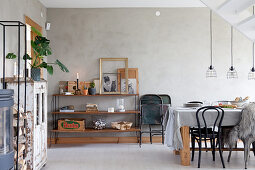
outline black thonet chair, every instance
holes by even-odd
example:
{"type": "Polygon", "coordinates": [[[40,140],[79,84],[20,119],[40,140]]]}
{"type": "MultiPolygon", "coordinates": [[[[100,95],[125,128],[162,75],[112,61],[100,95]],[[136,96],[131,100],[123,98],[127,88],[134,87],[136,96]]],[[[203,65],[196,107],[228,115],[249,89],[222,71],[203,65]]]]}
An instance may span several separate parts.
{"type": "Polygon", "coordinates": [[[210,139],[213,158],[213,161],[215,161],[215,155],[216,139],[219,143],[218,147],[221,160],[223,168],[225,168],[224,160],[222,155],[221,144],[221,127],[222,121],[224,117],[224,110],[218,107],[210,106],[206,106],[198,109],[196,113],[197,124],[198,126],[198,131],[194,132],[191,134],[192,146],[192,162],[194,158],[195,144],[195,139],[198,143],[199,149],[198,168],[200,168],[201,157],[202,145],[202,141],[206,139],[210,139]],[[213,114],[217,117],[213,120],[214,123],[212,129],[208,129],[206,115],[212,114],[210,115],[211,119],[213,114]],[[215,130],[216,127],[218,127],[218,131],[215,130]]]}
{"type": "Polygon", "coordinates": [[[140,135],[140,147],[142,143],[142,134],[145,133],[149,133],[150,135],[150,141],[152,144],[152,136],[157,135],[162,135],[162,143],[164,143],[164,138],[163,119],[163,111],[162,106],[163,102],[160,96],[153,94],[149,94],[142,96],[140,99],[140,109],[141,113],[140,120],[140,130],[141,128],[140,135]],[[149,131],[143,131],[142,129],[142,125],[148,125],[149,127],[149,131]],[[160,129],[156,129],[152,130],[152,126],[156,126],[157,125],[162,127],[160,129]]]}

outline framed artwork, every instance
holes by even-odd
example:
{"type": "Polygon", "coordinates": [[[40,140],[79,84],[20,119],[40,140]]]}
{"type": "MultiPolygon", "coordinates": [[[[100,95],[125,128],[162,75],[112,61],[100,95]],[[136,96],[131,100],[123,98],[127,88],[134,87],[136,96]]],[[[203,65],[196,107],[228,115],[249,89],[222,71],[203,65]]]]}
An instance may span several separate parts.
{"type": "Polygon", "coordinates": [[[122,91],[120,87],[121,86],[123,85],[119,84],[121,83],[120,78],[121,76],[119,75],[117,70],[120,68],[122,68],[127,71],[124,72],[126,81],[124,82],[123,86],[127,87],[128,87],[128,58],[100,58],[100,79],[99,77],[100,84],[99,93],[102,94],[128,94],[128,88],[126,88],[122,91]]]}
{"type": "Polygon", "coordinates": [[[139,94],[139,85],[138,72],[138,68],[128,68],[128,84],[129,85],[125,86],[126,82],[126,77],[125,70],[124,68],[120,68],[116,71],[120,74],[118,74],[119,78],[118,77],[119,83],[118,81],[119,89],[120,87],[122,93],[122,91],[126,91],[126,87],[128,87],[128,94],[139,94]]]}
{"type": "Polygon", "coordinates": [[[104,73],[103,76],[103,93],[118,93],[116,92],[120,93],[120,89],[118,85],[119,80],[117,79],[119,78],[118,73],[104,73]]]}
{"type": "Polygon", "coordinates": [[[93,82],[95,83],[96,93],[97,94],[101,93],[100,92],[100,80],[98,79],[94,79],[93,82]]]}

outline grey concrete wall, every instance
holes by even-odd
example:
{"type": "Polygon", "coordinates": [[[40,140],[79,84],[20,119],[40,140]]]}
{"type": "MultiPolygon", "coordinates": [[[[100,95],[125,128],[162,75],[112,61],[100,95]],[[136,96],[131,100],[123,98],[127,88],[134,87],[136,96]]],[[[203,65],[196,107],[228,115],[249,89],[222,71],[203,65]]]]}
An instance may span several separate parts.
{"type": "MultiPolygon", "coordinates": [[[[195,100],[209,101],[226,100],[232,100],[237,96],[251,96],[251,100],[254,101],[255,94],[254,89],[255,82],[246,80],[252,63],[252,43],[238,32],[234,30],[234,62],[240,78],[236,80],[227,80],[226,76],[230,63],[230,26],[222,19],[217,16],[213,15],[213,40],[214,64],[219,78],[212,80],[206,79],[205,74],[208,67],[210,59],[209,32],[209,10],[205,8],[171,8],[155,9],[151,8],[143,9],[138,8],[128,9],[123,8],[121,9],[48,9],[47,16],[52,25],[52,29],[48,32],[48,36],[51,41],[54,55],[49,60],[53,61],[57,58],[67,65],[70,70],[68,74],[56,69],[54,75],[48,77],[49,85],[49,96],[58,92],[58,82],[62,80],[75,80],[76,73],[80,72],[80,80],[84,80],[88,81],[99,77],[99,58],[104,57],[129,57],[129,67],[134,68],[139,68],[140,94],[153,93],[165,93],[170,95],[174,106],[179,106],[188,101],[195,100]],[[156,10],[160,10],[161,14],[158,18],[155,15],[156,10]]],[[[97,103],[103,109],[116,104],[116,98],[103,98],[67,98],[61,100],[62,105],[74,104],[77,109],[82,109],[86,103],[97,103]]],[[[119,119],[130,119],[127,117],[107,117],[108,121],[119,119]]],[[[89,121],[94,118],[88,117],[89,121]]]]}
{"type": "MultiPolygon", "coordinates": [[[[43,30],[43,33],[46,37],[46,32],[44,28],[45,27],[46,17],[46,13],[47,9],[37,0],[0,0],[0,20],[3,21],[7,21],[5,20],[12,21],[12,20],[19,21],[25,23],[25,15],[29,17],[41,26],[42,26],[43,30]]],[[[13,52],[17,54],[17,28],[11,28],[6,31],[7,35],[6,36],[6,54],[10,52],[13,52]]],[[[13,64],[14,60],[7,60],[6,63],[6,76],[12,76],[13,74],[13,64]]],[[[2,25],[0,28],[0,77],[2,77],[2,64],[3,58],[2,60],[3,55],[2,50],[3,50],[2,45],[2,25]]],[[[24,30],[21,34],[22,47],[24,43],[24,30]]],[[[22,57],[24,54],[24,49],[22,48],[22,57]]],[[[43,77],[47,78],[47,74],[43,74],[46,75],[43,77]]]]}

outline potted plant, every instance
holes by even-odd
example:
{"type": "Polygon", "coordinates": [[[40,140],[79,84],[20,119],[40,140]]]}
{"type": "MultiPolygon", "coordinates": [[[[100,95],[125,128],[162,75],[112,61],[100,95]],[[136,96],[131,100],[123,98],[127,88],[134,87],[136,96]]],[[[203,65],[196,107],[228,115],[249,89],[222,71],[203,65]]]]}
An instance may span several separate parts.
{"type": "Polygon", "coordinates": [[[85,86],[84,85],[83,95],[88,95],[88,88],[85,86]]]}
{"type": "MultiPolygon", "coordinates": [[[[40,69],[43,68],[47,69],[47,71],[51,76],[53,73],[53,65],[58,65],[60,69],[64,72],[69,72],[69,71],[66,66],[57,59],[54,63],[48,63],[44,61],[44,58],[52,54],[52,51],[50,47],[50,40],[49,40],[45,37],[43,37],[41,33],[33,27],[30,29],[38,35],[35,38],[35,40],[31,40],[31,46],[33,50],[35,58],[34,56],[33,60],[28,54],[25,54],[23,57],[24,60],[31,60],[31,63],[29,63],[31,67],[31,78],[35,81],[40,81],[41,73],[40,69]]],[[[13,53],[8,53],[6,57],[8,59],[14,59],[18,57],[13,53]]]]}
{"type": "Polygon", "coordinates": [[[89,89],[88,90],[88,91],[90,95],[95,95],[96,93],[95,83],[93,82],[91,82],[90,85],[89,89]]]}

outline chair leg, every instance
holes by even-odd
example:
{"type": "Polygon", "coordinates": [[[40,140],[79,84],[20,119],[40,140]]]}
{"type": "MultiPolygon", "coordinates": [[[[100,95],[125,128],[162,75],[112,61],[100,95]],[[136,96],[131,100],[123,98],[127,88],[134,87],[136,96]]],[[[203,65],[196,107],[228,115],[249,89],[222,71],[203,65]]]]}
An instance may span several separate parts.
{"type": "Polygon", "coordinates": [[[201,137],[198,141],[199,149],[199,153],[198,164],[198,168],[200,168],[201,156],[201,148],[202,150],[201,145],[201,137]]]}
{"type": "Polygon", "coordinates": [[[140,144],[139,145],[141,149],[142,141],[142,132],[140,130],[140,144]]]}
{"type": "Polygon", "coordinates": [[[215,161],[215,138],[212,139],[213,143],[212,148],[213,149],[212,153],[213,157],[213,161],[215,161]]]}
{"type": "Polygon", "coordinates": [[[255,142],[252,143],[252,144],[254,156],[255,156],[255,142]]]}
{"type": "Polygon", "coordinates": [[[251,137],[250,139],[244,140],[244,157],[245,165],[245,169],[247,169],[247,165],[248,161],[247,163],[248,159],[248,156],[250,152],[250,146],[252,142],[252,141],[251,137]]]}
{"type": "MultiPolygon", "coordinates": [[[[207,139],[205,138],[204,137],[205,147],[207,149],[207,139]]],[[[208,152],[207,150],[205,151],[208,152]]]]}
{"type": "Polygon", "coordinates": [[[192,142],[191,140],[192,144],[192,156],[191,161],[195,160],[194,159],[195,145],[195,137],[192,136],[192,140],[191,138],[192,142]]]}
{"type": "Polygon", "coordinates": [[[249,148],[248,141],[246,141],[248,140],[244,141],[244,159],[245,165],[245,169],[247,169],[247,163],[249,151],[248,152],[249,148]]]}
{"type": "Polygon", "coordinates": [[[151,125],[149,125],[150,135],[150,142],[152,145],[152,136],[151,129],[151,125]]]}
{"type": "Polygon", "coordinates": [[[228,160],[226,161],[230,162],[230,160],[232,152],[232,148],[230,148],[229,151],[228,160]]]}
{"type": "Polygon", "coordinates": [[[225,168],[225,165],[222,153],[222,147],[221,140],[222,139],[218,138],[219,150],[219,152],[222,164],[223,168],[225,168]]]}
{"type": "Polygon", "coordinates": [[[162,144],[164,144],[164,128],[162,124],[162,144]]]}
{"type": "MultiPolygon", "coordinates": [[[[210,137],[210,144],[212,150],[213,147],[213,141],[210,137]]],[[[213,150],[212,152],[212,157],[213,155],[213,150]]]]}

